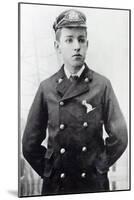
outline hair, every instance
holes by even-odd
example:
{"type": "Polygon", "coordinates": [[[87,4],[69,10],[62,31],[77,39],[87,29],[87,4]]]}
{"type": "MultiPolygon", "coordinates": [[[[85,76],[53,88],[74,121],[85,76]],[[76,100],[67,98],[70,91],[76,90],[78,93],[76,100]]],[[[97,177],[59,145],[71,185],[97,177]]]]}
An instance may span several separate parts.
{"type": "Polygon", "coordinates": [[[55,33],[55,37],[56,41],[60,41],[61,32],[61,28],[57,29],[57,31],[55,33]]]}
{"type": "MultiPolygon", "coordinates": [[[[59,43],[60,39],[62,28],[60,28],[56,30],[58,31],[55,32],[55,37],[56,41],[58,41],[59,43]]],[[[86,34],[87,37],[87,28],[84,27],[83,29],[85,30],[86,34]]]]}

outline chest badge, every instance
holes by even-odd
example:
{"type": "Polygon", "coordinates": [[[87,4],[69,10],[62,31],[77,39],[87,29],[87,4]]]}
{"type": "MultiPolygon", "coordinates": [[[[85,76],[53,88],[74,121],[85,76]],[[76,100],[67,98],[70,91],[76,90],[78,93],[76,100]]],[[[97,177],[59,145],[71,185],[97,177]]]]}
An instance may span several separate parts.
{"type": "Polygon", "coordinates": [[[93,108],[91,104],[87,103],[86,99],[85,101],[84,99],[82,102],[82,105],[86,107],[87,111],[85,112],[89,113],[89,112],[94,110],[95,108],[96,107],[93,108]]]}

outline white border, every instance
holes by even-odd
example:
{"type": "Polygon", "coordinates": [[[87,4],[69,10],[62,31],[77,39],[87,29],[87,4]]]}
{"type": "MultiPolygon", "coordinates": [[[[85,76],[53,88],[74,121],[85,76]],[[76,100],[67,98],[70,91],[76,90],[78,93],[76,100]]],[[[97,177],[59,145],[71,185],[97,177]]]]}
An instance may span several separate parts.
{"type": "MultiPolygon", "coordinates": [[[[18,170],[17,145],[18,134],[17,125],[18,111],[17,104],[18,106],[17,99],[18,98],[17,89],[18,85],[17,80],[18,67],[17,61],[18,57],[17,48],[18,44],[17,37],[18,39],[17,19],[18,15],[17,4],[17,0],[5,0],[1,2],[0,9],[0,70],[1,68],[0,77],[0,115],[1,132],[0,143],[0,199],[5,200],[11,200],[17,198],[17,184],[18,186],[17,175],[18,170]]],[[[134,6],[133,0],[92,0],[88,1],[78,0],[77,1],[73,0],[47,0],[25,1],[22,2],[27,2],[40,3],[74,5],[99,7],[104,7],[132,9],[132,36],[134,35],[133,24],[133,10],[134,6]]],[[[108,200],[106,199],[113,200],[120,199],[124,200],[129,199],[133,199],[134,186],[133,178],[132,179],[132,191],[117,192],[103,193],[87,194],[75,195],[69,195],[64,196],[64,199],[92,199],[94,200],[99,199],[108,200]]],[[[54,196],[52,197],[44,197],[46,199],[63,199],[63,196],[54,196]]],[[[132,149],[132,153],[134,149],[133,140],[133,135],[131,133],[132,149]]],[[[131,74],[134,74],[133,65],[133,56],[132,61],[131,74]]],[[[132,38],[132,54],[130,55],[134,55],[133,46],[133,36],[132,38]]],[[[134,79],[132,75],[132,91],[133,91],[134,79]]],[[[39,199],[43,197],[31,197],[31,199],[39,199]]],[[[132,102],[134,101],[133,97],[134,93],[132,92],[132,102]]],[[[132,169],[134,166],[133,159],[132,160],[132,169]]],[[[132,111],[132,123],[134,117],[132,111]]],[[[133,170],[132,172],[132,177],[134,178],[133,170]]],[[[133,112],[133,103],[131,109],[133,112]]],[[[131,132],[133,133],[133,126],[131,132]]],[[[133,152],[131,156],[133,157],[133,152]]],[[[22,199],[27,199],[26,197],[22,199]]]]}

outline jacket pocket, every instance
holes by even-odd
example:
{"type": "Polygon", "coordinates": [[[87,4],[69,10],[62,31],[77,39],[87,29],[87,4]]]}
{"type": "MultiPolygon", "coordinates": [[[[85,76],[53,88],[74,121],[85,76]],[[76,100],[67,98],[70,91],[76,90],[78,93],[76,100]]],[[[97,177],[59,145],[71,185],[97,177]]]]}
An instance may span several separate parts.
{"type": "Polygon", "coordinates": [[[86,114],[87,120],[94,123],[98,123],[102,122],[103,118],[102,104],[98,104],[100,105],[95,106],[91,111],[86,114]]]}

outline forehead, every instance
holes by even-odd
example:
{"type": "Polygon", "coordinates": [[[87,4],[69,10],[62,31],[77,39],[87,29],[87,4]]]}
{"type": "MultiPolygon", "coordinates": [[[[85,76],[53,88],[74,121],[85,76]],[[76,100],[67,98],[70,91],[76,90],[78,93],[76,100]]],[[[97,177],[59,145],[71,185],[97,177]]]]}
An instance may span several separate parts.
{"type": "Polygon", "coordinates": [[[62,28],[61,31],[61,37],[86,37],[87,33],[86,35],[86,29],[84,28],[78,27],[75,27],[71,28],[62,28]]]}

